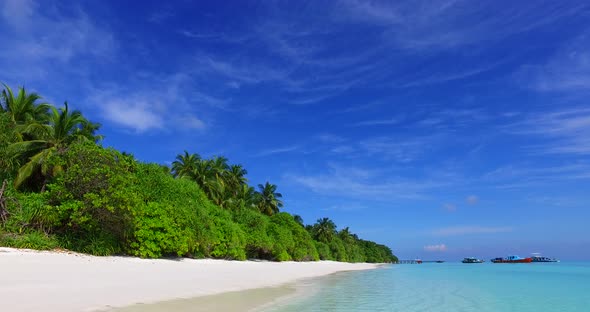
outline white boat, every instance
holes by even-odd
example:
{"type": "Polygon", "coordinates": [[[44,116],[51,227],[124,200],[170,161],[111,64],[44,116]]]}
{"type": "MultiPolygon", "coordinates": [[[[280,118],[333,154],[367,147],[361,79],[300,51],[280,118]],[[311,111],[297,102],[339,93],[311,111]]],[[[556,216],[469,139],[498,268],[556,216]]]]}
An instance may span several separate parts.
{"type": "Polygon", "coordinates": [[[467,257],[462,260],[462,263],[482,263],[486,261],[479,259],[478,259],[474,257],[467,257]]]}

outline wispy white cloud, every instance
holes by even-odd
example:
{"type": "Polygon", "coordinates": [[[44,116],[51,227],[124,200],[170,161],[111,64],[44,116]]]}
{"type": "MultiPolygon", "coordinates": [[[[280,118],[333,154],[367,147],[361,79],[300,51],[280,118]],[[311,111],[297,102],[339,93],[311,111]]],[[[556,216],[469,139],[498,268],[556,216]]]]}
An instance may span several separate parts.
{"type": "Polygon", "coordinates": [[[457,236],[464,235],[483,234],[504,233],[513,231],[513,227],[496,227],[474,226],[456,226],[452,227],[448,227],[433,230],[431,233],[436,236],[457,236]]]}
{"type": "Polygon", "coordinates": [[[103,108],[104,118],[114,123],[139,132],[143,132],[150,129],[162,129],[164,126],[164,121],[161,114],[160,114],[153,109],[154,104],[143,100],[134,99],[130,104],[130,99],[119,100],[117,99],[109,101],[103,103],[103,108]]]}
{"type": "Polygon", "coordinates": [[[268,156],[277,154],[281,154],[295,151],[301,148],[297,145],[290,145],[292,146],[287,146],[275,148],[264,150],[256,154],[256,156],[260,157],[264,156],[268,156]]]}
{"type": "Polygon", "coordinates": [[[457,206],[454,204],[451,203],[447,203],[443,205],[443,209],[447,211],[448,212],[455,212],[457,210],[457,206]]]}
{"type": "Polygon", "coordinates": [[[126,86],[111,85],[107,84],[94,89],[89,92],[88,102],[95,105],[87,107],[95,109],[100,116],[105,120],[124,129],[129,129],[139,133],[150,131],[186,130],[205,129],[207,125],[202,116],[207,109],[211,107],[219,108],[223,100],[202,93],[196,90],[185,87],[191,84],[192,80],[189,76],[181,74],[169,75],[149,75],[137,80],[130,80],[126,86]],[[153,85],[163,86],[157,90],[152,89],[153,85]],[[174,109],[170,109],[170,103],[174,103],[174,109]],[[128,90],[133,87],[133,91],[128,90]]]}
{"type": "Polygon", "coordinates": [[[392,125],[397,124],[402,121],[401,120],[400,118],[393,118],[389,119],[382,119],[368,120],[360,122],[354,124],[352,125],[358,127],[367,126],[371,126],[388,125],[392,125]]]}
{"type": "Polygon", "coordinates": [[[511,125],[508,129],[510,132],[523,135],[532,135],[546,140],[545,142],[534,146],[529,146],[529,149],[538,153],[563,154],[586,155],[590,154],[590,109],[586,108],[569,108],[565,109],[549,112],[531,114],[521,121],[511,125]]]}
{"type": "Polygon", "coordinates": [[[346,203],[344,204],[337,204],[333,205],[326,209],[325,210],[339,211],[346,212],[353,212],[362,211],[370,208],[367,205],[358,203],[346,203]]]}
{"type": "Polygon", "coordinates": [[[373,170],[348,166],[343,166],[331,164],[329,173],[308,175],[302,174],[289,174],[285,176],[285,179],[296,183],[309,189],[310,191],[324,195],[334,195],[343,196],[349,198],[357,198],[368,199],[378,201],[389,201],[395,199],[422,199],[428,197],[428,192],[448,185],[449,181],[419,180],[412,180],[397,176],[386,178],[380,174],[379,170],[373,170]]]}
{"type": "Polygon", "coordinates": [[[361,22],[383,27],[389,30],[384,34],[395,42],[397,46],[412,50],[431,51],[435,49],[450,49],[485,41],[492,41],[501,39],[511,35],[529,31],[575,14],[588,5],[582,3],[575,5],[569,5],[565,3],[547,3],[542,6],[531,3],[520,3],[509,10],[498,11],[494,14],[484,14],[493,9],[494,1],[482,1],[475,3],[452,0],[399,2],[377,1],[347,0],[341,2],[342,14],[341,19],[352,19],[361,22]]]}
{"type": "Polygon", "coordinates": [[[160,24],[171,18],[172,18],[176,15],[170,10],[163,10],[161,9],[157,11],[152,13],[147,17],[148,21],[153,23],[160,24]]]}
{"type": "Polygon", "coordinates": [[[435,245],[430,245],[424,246],[423,250],[430,252],[443,252],[447,251],[448,247],[444,244],[433,244],[435,245]]]}
{"type": "Polygon", "coordinates": [[[336,135],[328,133],[324,133],[316,136],[317,139],[323,142],[330,143],[341,143],[346,141],[346,138],[336,135]]]}
{"type": "Polygon", "coordinates": [[[372,156],[377,155],[382,158],[392,159],[404,163],[411,162],[421,157],[426,153],[436,147],[437,143],[441,142],[442,137],[439,133],[435,135],[414,137],[378,137],[366,139],[359,142],[359,148],[369,155],[372,156]]]}
{"type": "Polygon", "coordinates": [[[205,122],[195,116],[188,115],[186,116],[181,116],[176,118],[176,120],[180,123],[181,127],[183,127],[187,129],[202,129],[206,128],[206,126],[205,122]]]}
{"type": "Polygon", "coordinates": [[[443,83],[470,78],[490,71],[496,68],[500,65],[506,62],[506,60],[501,60],[493,63],[480,65],[474,68],[461,69],[457,71],[443,72],[438,72],[431,69],[423,72],[412,73],[397,80],[390,85],[397,88],[402,88],[419,87],[443,83]]]}
{"type": "Polygon", "coordinates": [[[520,83],[537,90],[546,92],[550,91],[563,92],[590,92],[590,33],[588,30],[585,34],[580,36],[567,44],[544,64],[540,65],[524,65],[516,75],[520,83]]]}
{"type": "Polygon", "coordinates": [[[557,181],[561,181],[585,179],[590,179],[590,164],[583,162],[578,163],[550,166],[532,166],[529,164],[518,164],[503,166],[495,169],[484,174],[480,179],[486,183],[492,184],[499,188],[525,188],[533,186],[546,185],[554,184],[557,181]]]}
{"type": "Polygon", "coordinates": [[[104,57],[113,52],[116,47],[113,35],[95,23],[81,10],[75,10],[76,14],[72,16],[66,16],[57,9],[51,10],[41,10],[36,2],[31,0],[22,1],[7,0],[2,7],[2,17],[13,29],[12,36],[4,36],[5,43],[10,45],[12,49],[1,49],[0,57],[18,59],[22,62],[23,58],[29,62],[52,61],[69,62],[73,57],[82,55],[104,57]]]}
{"type": "Polygon", "coordinates": [[[475,195],[470,195],[466,197],[465,202],[470,205],[474,205],[478,203],[479,201],[479,197],[475,195]]]}
{"type": "Polygon", "coordinates": [[[338,154],[351,154],[357,151],[355,148],[349,145],[339,145],[330,149],[331,152],[338,154]]]}
{"type": "Polygon", "coordinates": [[[237,83],[240,88],[262,84],[273,84],[278,92],[286,95],[279,98],[281,102],[300,105],[309,105],[324,102],[347,93],[353,88],[388,84],[387,87],[415,87],[442,83],[463,79],[485,73],[501,65],[506,60],[501,56],[474,67],[464,63],[452,69],[437,69],[430,66],[422,72],[406,68],[405,57],[410,52],[418,61],[417,66],[430,59],[438,52],[498,40],[516,33],[525,32],[566,17],[579,11],[566,5],[552,4],[539,8],[529,4],[522,4],[510,10],[494,10],[495,14],[487,14],[494,3],[468,3],[461,1],[427,1],[396,3],[376,1],[344,0],[333,4],[313,3],[299,7],[295,11],[283,10],[278,3],[268,3],[260,7],[259,18],[252,21],[232,33],[216,32],[209,30],[180,29],[179,33],[192,40],[218,40],[231,47],[222,51],[207,51],[205,46],[195,57],[195,62],[189,66],[194,72],[219,80],[220,84],[234,89],[237,83]],[[350,42],[351,36],[363,41],[350,42]]]}
{"type": "Polygon", "coordinates": [[[2,4],[0,10],[4,21],[9,25],[19,30],[25,30],[31,26],[30,20],[36,12],[37,8],[37,4],[32,0],[5,0],[2,4]]]}

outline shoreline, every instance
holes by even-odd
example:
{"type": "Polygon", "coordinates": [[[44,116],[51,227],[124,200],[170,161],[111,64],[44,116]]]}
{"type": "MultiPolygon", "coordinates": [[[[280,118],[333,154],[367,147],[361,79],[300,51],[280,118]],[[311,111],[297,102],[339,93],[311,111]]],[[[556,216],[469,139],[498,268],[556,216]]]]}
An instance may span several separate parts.
{"type": "Polygon", "coordinates": [[[380,268],[380,264],[333,262],[335,261],[302,262],[233,261],[206,259],[144,259],[129,257],[98,257],[70,252],[25,250],[0,247],[0,293],[3,298],[3,307],[11,311],[111,311],[139,304],[156,304],[181,300],[204,300],[211,295],[219,295],[231,298],[231,293],[258,289],[264,302],[269,302],[262,289],[287,289],[293,286],[284,286],[302,280],[324,276],[339,272],[373,269],[380,268]]]}
{"type": "Polygon", "coordinates": [[[146,304],[142,303],[116,308],[107,309],[99,312],[164,312],[168,311],[183,312],[206,312],[210,311],[241,312],[245,311],[254,312],[264,312],[283,303],[288,303],[314,295],[325,279],[332,278],[354,272],[355,271],[340,271],[321,276],[300,279],[280,285],[242,290],[189,298],[185,298],[155,302],[146,304]]]}
{"type": "Polygon", "coordinates": [[[297,289],[296,282],[280,286],[259,288],[228,292],[191,298],[186,298],[162,301],[153,303],[138,303],[122,307],[96,310],[102,312],[164,312],[168,311],[183,312],[198,312],[217,311],[232,312],[249,311],[254,312],[265,311],[266,308],[270,308],[282,302],[287,302],[294,298],[302,296],[297,289]]]}

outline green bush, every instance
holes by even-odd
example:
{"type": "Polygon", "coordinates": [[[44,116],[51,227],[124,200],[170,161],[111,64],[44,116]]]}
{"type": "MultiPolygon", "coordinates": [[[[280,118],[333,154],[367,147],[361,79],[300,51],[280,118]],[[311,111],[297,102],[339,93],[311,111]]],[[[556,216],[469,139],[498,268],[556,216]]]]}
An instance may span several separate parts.
{"type": "Polygon", "coordinates": [[[330,241],[328,245],[330,249],[332,257],[332,259],[338,261],[347,262],[348,260],[345,247],[343,242],[342,241],[339,237],[333,237],[331,241],[330,241]]]}
{"type": "Polygon", "coordinates": [[[261,259],[272,260],[273,258],[272,252],[273,246],[273,242],[267,233],[268,228],[270,221],[269,217],[251,209],[240,209],[234,213],[234,221],[239,224],[245,234],[246,242],[245,249],[247,258],[254,259],[261,259]]]}
{"type": "Polygon", "coordinates": [[[331,252],[329,246],[326,244],[318,241],[314,241],[314,244],[318,253],[319,259],[322,260],[333,260],[331,252]]]}
{"type": "Polygon", "coordinates": [[[197,236],[197,239],[202,247],[203,254],[214,258],[227,259],[243,260],[247,259],[245,250],[246,244],[246,236],[238,224],[233,222],[230,213],[215,206],[210,206],[208,210],[209,215],[201,220],[205,221],[203,225],[205,230],[202,236],[197,236]]]}
{"type": "Polygon", "coordinates": [[[79,235],[79,233],[71,232],[67,232],[57,236],[60,247],[70,250],[72,250],[97,256],[105,256],[123,254],[124,250],[123,242],[119,241],[117,237],[105,231],[96,231],[92,233],[87,233],[84,235],[79,235]]]}
{"type": "Polygon", "coordinates": [[[319,256],[315,247],[312,239],[308,232],[289,214],[284,212],[272,215],[271,220],[274,226],[270,228],[275,241],[275,247],[273,252],[277,258],[281,255],[281,261],[288,260],[303,261],[318,260],[319,256]],[[286,253],[289,257],[282,255],[283,251],[286,251],[286,253]]]}
{"type": "Polygon", "coordinates": [[[0,246],[3,246],[15,248],[20,248],[40,250],[50,250],[54,249],[59,246],[59,243],[55,236],[48,235],[44,233],[37,231],[31,231],[31,232],[19,234],[9,233],[0,233],[0,246]]]}
{"type": "MultiPolygon", "coordinates": [[[[48,185],[49,203],[58,215],[59,224],[55,230],[58,235],[75,235],[82,241],[90,241],[95,237],[115,237],[118,242],[124,242],[130,233],[132,222],[132,209],[140,204],[140,199],[135,191],[136,182],[132,173],[135,163],[129,156],[124,156],[112,149],[104,149],[94,144],[74,144],[63,153],[58,155],[51,160],[53,165],[63,168],[60,174],[48,185]]],[[[111,246],[115,251],[120,246],[111,246]]]]}
{"type": "Polygon", "coordinates": [[[16,126],[7,113],[0,109],[0,180],[0,187],[4,180],[9,180],[14,177],[18,169],[18,161],[13,158],[10,154],[7,149],[8,145],[18,140],[16,131],[15,130],[16,126]]]}
{"type": "Polygon", "coordinates": [[[130,254],[145,258],[158,258],[164,255],[169,255],[182,256],[187,254],[189,250],[189,239],[192,237],[187,233],[187,228],[182,228],[177,222],[174,217],[175,215],[174,208],[168,205],[155,202],[151,202],[147,204],[135,207],[134,212],[134,223],[133,240],[130,244],[130,254]]]}

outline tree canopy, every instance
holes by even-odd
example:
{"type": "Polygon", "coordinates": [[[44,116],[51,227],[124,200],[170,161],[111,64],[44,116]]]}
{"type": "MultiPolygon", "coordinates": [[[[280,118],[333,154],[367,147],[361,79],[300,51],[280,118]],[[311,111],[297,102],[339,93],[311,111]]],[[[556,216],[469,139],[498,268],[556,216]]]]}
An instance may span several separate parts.
{"type": "Polygon", "coordinates": [[[280,261],[309,261],[323,259],[356,262],[392,262],[397,260],[388,247],[360,239],[346,227],[340,230],[330,218],[321,218],[313,225],[305,225],[302,217],[280,211],[284,206],[282,194],[278,192],[278,186],[267,181],[254,187],[249,184],[246,169],[222,156],[205,159],[198,154],[185,151],[177,156],[171,167],[141,162],[129,154],[101,146],[100,125],[87,120],[80,111],[71,110],[67,102],[60,108],[43,102],[40,96],[20,88],[16,94],[5,84],[1,94],[0,111],[0,184],[0,246],[47,249],[59,247],[97,255],[121,254],[152,258],[168,256],[205,257],[242,260],[252,258],[280,261]]]}

